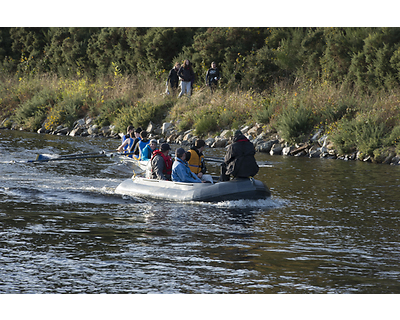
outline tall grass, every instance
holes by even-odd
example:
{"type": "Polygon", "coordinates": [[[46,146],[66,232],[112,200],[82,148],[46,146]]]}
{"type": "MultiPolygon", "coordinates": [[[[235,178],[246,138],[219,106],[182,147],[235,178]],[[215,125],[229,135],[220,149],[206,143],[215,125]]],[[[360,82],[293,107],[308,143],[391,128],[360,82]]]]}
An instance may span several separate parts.
{"type": "Polygon", "coordinates": [[[238,90],[234,91],[219,89],[214,94],[202,87],[195,86],[191,98],[164,95],[165,83],[144,75],[132,76],[117,75],[93,80],[81,77],[74,79],[45,75],[28,78],[6,77],[0,80],[0,120],[8,117],[18,125],[32,131],[43,125],[50,130],[60,125],[72,126],[74,121],[85,116],[95,117],[97,124],[102,126],[113,124],[120,133],[129,125],[146,127],[150,121],[160,124],[165,121],[173,122],[180,131],[195,129],[196,134],[202,137],[217,133],[224,129],[235,129],[245,125],[260,124],[278,132],[283,139],[289,143],[306,142],[314,131],[320,130],[329,135],[337,150],[342,153],[347,153],[357,150],[372,156],[375,150],[385,147],[393,147],[400,151],[400,91],[380,92],[372,96],[363,93],[355,88],[340,86],[327,82],[314,82],[307,80],[298,80],[295,84],[279,83],[267,92],[259,93],[238,90]]]}

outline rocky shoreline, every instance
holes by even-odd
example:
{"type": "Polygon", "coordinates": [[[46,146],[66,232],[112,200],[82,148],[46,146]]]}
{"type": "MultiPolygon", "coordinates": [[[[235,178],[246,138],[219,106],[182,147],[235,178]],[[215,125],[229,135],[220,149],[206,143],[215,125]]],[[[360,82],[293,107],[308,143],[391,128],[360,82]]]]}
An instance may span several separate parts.
{"type": "MultiPolygon", "coordinates": [[[[257,152],[268,153],[271,155],[277,155],[316,158],[336,159],[348,161],[359,161],[388,164],[391,165],[400,165],[400,155],[395,153],[394,149],[389,151],[384,155],[378,158],[362,155],[359,151],[344,155],[339,155],[330,141],[328,135],[324,135],[322,130],[319,130],[310,137],[307,142],[294,145],[290,145],[280,138],[277,132],[271,130],[267,130],[256,123],[253,127],[245,126],[240,129],[245,136],[254,144],[257,152]]],[[[45,130],[43,127],[36,132],[40,134],[67,135],[71,136],[92,137],[101,137],[117,139],[121,139],[123,133],[114,131],[114,126],[97,127],[92,117],[75,121],[73,130],[67,127],[59,126],[53,131],[45,130]]],[[[156,139],[160,143],[164,142],[186,146],[190,146],[198,138],[194,134],[194,129],[183,132],[178,131],[172,123],[164,123],[160,126],[150,122],[146,130],[149,134],[149,138],[156,139]]],[[[211,148],[224,148],[231,143],[234,131],[230,130],[223,130],[219,135],[205,139],[206,145],[211,148]]],[[[1,125],[0,129],[8,129],[1,125]]]]}

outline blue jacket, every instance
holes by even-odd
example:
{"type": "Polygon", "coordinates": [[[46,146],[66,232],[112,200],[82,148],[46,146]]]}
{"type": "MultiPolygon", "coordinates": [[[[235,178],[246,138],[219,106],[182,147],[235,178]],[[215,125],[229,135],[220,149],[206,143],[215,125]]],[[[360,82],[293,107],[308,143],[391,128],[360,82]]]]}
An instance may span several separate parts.
{"type": "Polygon", "coordinates": [[[176,158],[172,167],[172,180],[178,182],[201,183],[202,182],[190,169],[186,163],[180,159],[176,158]]]}
{"type": "Polygon", "coordinates": [[[150,160],[152,156],[153,150],[151,148],[149,144],[148,144],[143,148],[141,156],[141,160],[150,160]]]}

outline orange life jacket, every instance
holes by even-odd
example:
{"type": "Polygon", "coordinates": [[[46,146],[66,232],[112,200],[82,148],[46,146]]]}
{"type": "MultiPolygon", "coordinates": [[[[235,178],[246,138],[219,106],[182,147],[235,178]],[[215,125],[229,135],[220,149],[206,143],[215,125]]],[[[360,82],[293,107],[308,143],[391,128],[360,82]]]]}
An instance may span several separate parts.
{"type": "Polygon", "coordinates": [[[191,171],[196,174],[200,173],[202,169],[202,163],[204,160],[204,155],[199,155],[199,153],[194,149],[190,149],[189,151],[191,155],[189,161],[188,159],[188,164],[191,171]]]}

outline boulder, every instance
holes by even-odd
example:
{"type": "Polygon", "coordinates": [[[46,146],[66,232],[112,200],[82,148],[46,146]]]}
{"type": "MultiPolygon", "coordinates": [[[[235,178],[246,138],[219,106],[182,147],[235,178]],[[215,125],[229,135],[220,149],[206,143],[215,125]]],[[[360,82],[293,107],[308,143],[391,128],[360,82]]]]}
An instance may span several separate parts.
{"type": "Polygon", "coordinates": [[[256,147],[256,151],[261,152],[269,153],[271,149],[274,144],[278,143],[278,140],[270,140],[268,141],[263,143],[259,143],[256,147]]]}
{"type": "Polygon", "coordinates": [[[74,128],[69,134],[69,136],[80,136],[81,134],[84,130],[84,128],[79,126],[79,127],[74,128]]]}
{"type": "Polygon", "coordinates": [[[262,133],[263,129],[258,125],[253,126],[252,128],[247,131],[247,135],[249,135],[253,137],[256,137],[262,133]]]}
{"type": "Polygon", "coordinates": [[[232,130],[223,130],[220,135],[221,138],[228,138],[232,136],[233,134],[232,130]]]}
{"type": "Polygon", "coordinates": [[[101,128],[100,131],[103,135],[104,136],[109,136],[111,134],[111,130],[110,126],[105,126],[101,128]]]}
{"type": "Polygon", "coordinates": [[[220,138],[221,139],[216,139],[216,141],[210,146],[213,148],[223,148],[227,145],[228,139],[220,138]]]}
{"type": "Polygon", "coordinates": [[[89,127],[88,130],[88,134],[90,135],[97,134],[99,130],[97,125],[93,125],[89,127]]]}
{"type": "Polygon", "coordinates": [[[209,138],[205,140],[205,144],[210,147],[211,147],[211,146],[215,141],[215,139],[213,138],[209,138]]]}
{"type": "Polygon", "coordinates": [[[151,121],[150,121],[147,127],[146,131],[149,133],[154,133],[155,129],[156,129],[156,125],[151,121]]]}
{"type": "Polygon", "coordinates": [[[74,127],[75,128],[79,126],[84,126],[86,124],[85,119],[80,119],[76,121],[75,121],[73,125],[74,127]]]}
{"type": "Polygon", "coordinates": [[[270,153],[269,151],[270,155],[280,155],[282,153],[283,147],[280,143],[275,143],[271,148],[270,153]]]}
{"type": "Polygon", "coordinates": [[[171,130],[173,126],[172,123],[163,123],[162,127],[161,132],[163,135],[168,135],[170,130],[170,128],[171,130]]]}
{"type": "Polygon", "coordinates": [[[312,149],[314,150],[310,150],[309,153],[309,157],[312,158],[317,158],[321,156],[321,151],[318,149],[312,149]]]}
{"type": "Polygon", "coordinates": [[[296,148],[293,146],[286,146],[288,147],[284,147],[282,150],[282,155],[285,156],[291,155],[291,152],[296,148]]]}

